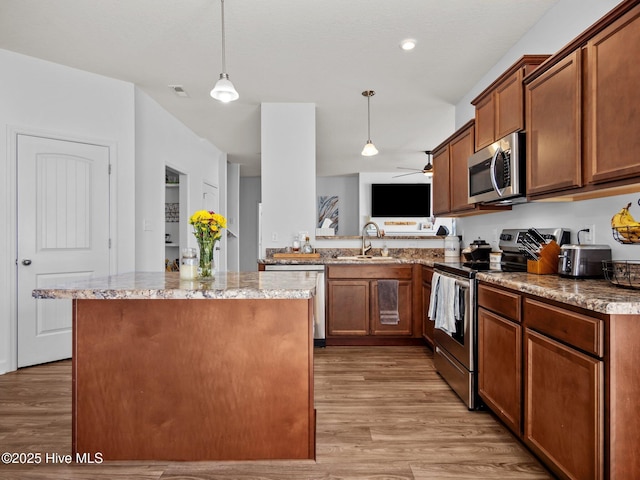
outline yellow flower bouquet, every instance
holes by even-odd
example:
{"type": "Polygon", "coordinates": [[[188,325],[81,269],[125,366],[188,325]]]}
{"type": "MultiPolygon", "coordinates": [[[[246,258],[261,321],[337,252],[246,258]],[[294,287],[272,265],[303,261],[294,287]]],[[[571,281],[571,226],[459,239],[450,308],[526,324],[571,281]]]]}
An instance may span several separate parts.
{"type": "Polygon", "coordinates": [[[222,235],[222,229],[227,227],[227,219],[222,215],[212,211],[202,210],[198,210],[190,217],[189,222],[193,227],[193,232],[198,243],[200,252],[199,269],[199,277],[203,279],[211,278],[213,275],[213,254],[216,242],[219,241],[222,235]]]}

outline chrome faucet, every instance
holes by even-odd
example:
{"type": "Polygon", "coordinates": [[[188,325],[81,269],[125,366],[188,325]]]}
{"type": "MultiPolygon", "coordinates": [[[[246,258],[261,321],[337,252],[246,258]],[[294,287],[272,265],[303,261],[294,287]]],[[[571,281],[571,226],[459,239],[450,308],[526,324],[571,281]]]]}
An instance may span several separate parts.
{"type": "Polygon", "coordinates": [[[367,253],[372,248],[370,240],[367,246],[365,243],[365,238],[367,234],[367,227],[371,225],[375,227],[376,233],[376,238],[381,238],[380,230],[378,226],[375,222],[369,221],[364,226],[362,230],[362,246],[361,253],[364,257],[367,253]]]}

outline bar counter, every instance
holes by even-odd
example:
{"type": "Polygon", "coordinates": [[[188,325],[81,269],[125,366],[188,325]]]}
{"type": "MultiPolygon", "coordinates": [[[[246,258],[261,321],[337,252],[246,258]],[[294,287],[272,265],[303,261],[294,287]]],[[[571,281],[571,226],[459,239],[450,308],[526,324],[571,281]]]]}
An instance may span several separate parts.
{"type": "Polygon", "coordinates": [[[72,434],[73,456],[101,453],[105,460],[240,460],[315,459],[315,416],[313,388],[313,306],[316,274],[307,272],[247,272],[217,274],[213,282],[181,281],[177,273],[132,273],[71,283],[33,291],[36,298],[71,298],[73,305],[73,389],[72,434]]]}

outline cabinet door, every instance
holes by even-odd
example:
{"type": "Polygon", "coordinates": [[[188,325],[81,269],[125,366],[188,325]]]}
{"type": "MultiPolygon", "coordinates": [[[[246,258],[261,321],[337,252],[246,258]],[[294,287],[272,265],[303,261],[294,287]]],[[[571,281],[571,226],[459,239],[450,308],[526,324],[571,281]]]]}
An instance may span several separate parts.
{"type": "Polygon", "coordinates": [[[527,133],[526,137],[527,151],[527,194],[532,195],[563,190],[581,186],[581,51],[577,50],[527,85],[526,91],[527,133]]]}
{"type": "Polygon", "coordinates": [[[468,203],[468,159],[474,152],[474,127],[471,126],[450,142],[450,172],[451,178],[450,183],[451,187],[451,212],[457,212],[472,209],[476,206],[468,203]]]}
{"type": "Polygon", "coordinates": [[[477,151],[489,145],[495,141],[495,105],[493,91],[485,96],[487,97],[481,99],[475,106],[475,150],[477,151]]]}
{"type": "Polygon", "coordinates": [[[524,440],[533,451],[547,462],[550,467],[562,477],[588,480],[603,479],[604,399],[603,362],[599,361],[529,329],[525,329],[525,387],[524,440]]]}
{"type": "Polygon", "coordinates": [[[435,151],[433,155],[433,168],[434,174],[432,178],[432,184],[433,190],[432,194],[433,200],[433,215],[449,214],[451,210],[450,195],[450,176],[449,153],[449,145],[435,151]]]}
{"type": "Polygon", "coordinates": [[[430,346],[434,346],[434,320],[429,319],[428,315],[430,303],[431,289],[431,284],[423,282],[422,287],[423,308],[422,309],[422,334],[424,339],[428,342],[430,346]]]}
{"type": "Polygon", "coordinates": [[[370,282],[366,280],[329,280],[327,284],[327,334],[331,336],[361,336],[368,335],[369,325],[370,295],[370,282]]]}
{"type": "Polygon", "coordinates": [[[586,91],[586,107],[588,114],[588,122],[586,140],[590,142],[588,156],[590,176],[589,180],[594,183],[640,176],[640,135],[638,135],[640,95],[639,81],[640,73],[640,6],[638,6],[589,41],[587,47],[587,80],[589,87],[586,91]]]}
{"type": "Polygon", "coordinates": [[[478,348],[479,394],[491,410],[517,435],[521,436],[521,414],[522,382],[521,378],[522,360],[522,337],[520,325],[497,315],[483,308],[478,308],[478,348]]]}
{"type": "Polygon", "coordinates": [[[399,320],[398,324],[384,324],[380,321],[378,297],[378,281],[372,281],[371,285],[372,290],[371,301],[370,331],[372,335],[393,335],[409,336],[413,334],[412,325],[412,292],[413,282],[410,280],[398,280],[398,306],[399,320]]]}
{"type": "Polygon", "coordinates": [[[524,100],[522,80],[523,78],[523,69],[519,68],[515,73],[504,80],[497,88],[495,92],[495,141],[513,132],[515,132],[524,128],[524,100]]]}

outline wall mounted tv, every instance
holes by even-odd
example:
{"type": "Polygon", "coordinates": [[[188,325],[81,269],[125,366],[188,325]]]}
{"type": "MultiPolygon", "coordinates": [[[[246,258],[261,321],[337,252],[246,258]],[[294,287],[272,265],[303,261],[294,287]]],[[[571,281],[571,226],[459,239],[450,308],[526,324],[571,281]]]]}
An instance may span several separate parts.
{"type": "Polygon", "coordinates": [[[431,184],[427,183],[414,184],[398,183],[391,184],[371,184],[371,217],[431,217],[431,184]]]}

